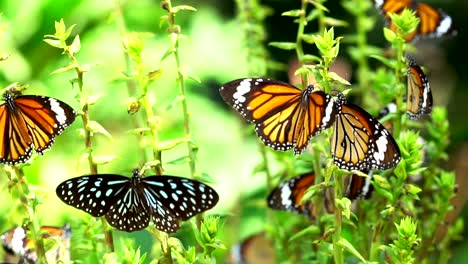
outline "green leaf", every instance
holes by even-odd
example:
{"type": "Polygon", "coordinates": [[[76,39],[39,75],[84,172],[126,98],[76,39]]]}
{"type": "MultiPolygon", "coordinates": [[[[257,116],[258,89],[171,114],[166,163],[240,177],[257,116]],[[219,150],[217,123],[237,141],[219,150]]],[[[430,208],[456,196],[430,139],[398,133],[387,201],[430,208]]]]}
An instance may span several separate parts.
{"type": "Polygon", "coordinates": [[[76,64],[71,64],[69,65],[55,70],[50,74],[55,74],[59,73],[66,72],[73,70],[74,70],[79,66],[76,64]]]}
{"type": "Polygon", "coordinates": [[[199,77],[194,73],[191,67],[186,66],[186,67],[181,68],[181,72],[184,77],[184,78],[188,78],[193,80],[199,83],[201,83],[201,81],[199,77]]]}
{"type": "Polygon", "coordinates": [[[384,36],[386,40],[392,43],[394,42],[397,37],[396,33],[388,28],[384,28],[384,36]]]}
{"type": "Polygon", "coordinates": [[[176,13],[180,11],[195,11],[193,12],[197,11],[197,9],[191,6],[187,5],[178,5],[180,6],[176,6],[171,9],[171,12],[176,13]]]}
{"type": "Polygon", "coordinates": [[[76,54],[79,50],[80,52],[81,47],[80,38],[78,34],[74,39],[71,45],[70,46],[69,51],[71,55],[76,54]]]}
{"type": "Polygon", "coordinates": [[[314,44],[314,35],[312,34],[303,34],[301,35],[302,41],[303,39],[306,43],[310,44],[314,44]]]}
{"type": "Polygon", "coordinates": [[[115,155],[110,155],[106,156],[93,156],[93,162],[98,165],[103,165],[108,163],[117,158],[119,158],[119,156],[115,155]]]}
{"type": "Polygon", "coordinates": [[[167,164],[174,165],[180,165],[188,163],[190,159],[188,156],[184,156],[177,158],[168,162],[167,163],[167,164]]]}
{"type": "Polygon", "coordinates": [[[163,71],[162,69],[159,69],[152,71],[147,74],[147,77],[149,81],[153,81],[159,78],[161,77],[159,76],[162,76],[163,71]]]}
{"type": "Polygon", "coordinates": [[[351,243],[344,238],[342,238],[338,241],[338,245],[339,245],[345,249],[350,253],[359,259],[360,261],[365,262],[367,262],[366,261],[362,255],[357,251],[351,243]]]}
{"type": "Polygon", "coordinates": [[[166,112],[167,111],[171,110],[174,106],[181,102],[185,99],[185,96],[181,95],[177,95],[179,96],[176,96],[166,108],[166,112]]]}
{"type": "Polygon", "coordinates": [[[315,225],[311,225],[306,228],[296,233],[292,236],[289,238],[289,242],[295,241],[296,240],[301,239],[305,236],[309,237],[310,236],[315,236],[321,234],[321,231],[319,227],[315,225]]]}
{"type": "Polygon", "coordinates": [[[132,129],[127,131],[127,133],[131,134],[140,135],[149,135],[151,131],[151,129],[147,127],[143,127],[145,128],[138,128],[132,129]]]}
{"type": "Polygon", "coordinates": [[[191,142],[193,141],[189,138],[179,138],[175,139],[159,142],[157,148],[162,151],[171,149],[180,144],[186,142],[191,142]]]}
{"type": "Polygon", "coordinates": [[[160,60],[160,62],[164,61],[164,60],[176,51],[177,50],[173,47],[169,47],[166,51],[165,53],[160,60]]]}
{"type": "Polygon", "coordinates": [[[86,101],[88,105],[92,105],[96,104],[99,100],[105,96],[104,94],[93,94],[95,95],[90,95],[88,96],[86,101]]]}
{"type": "Polygon", "coordinates": [[[60,40],[54,39],[44,39],[44,43],[45,42],[50,45],[57,48],[63,48],[62,42],[60,40]]]}
{"type": "Polygon", "coordinates": [[[329,73],[328,71],[328,76],[333,80],[341,84],[347,85],[351,85],[348,81],[340,76],[336,73],[332,71],[330,71],[329,73]]]}
{"type": "Polygon", "coordinates": [[[296,47],[296,43],[292,42],[271,42],[267,45],[274,47],[285,50],[294,50],[296,47]]]}
{"type": "Polygon", "coordinates": [[[304,11],[300,9],[296,9],[294,10],[290,10],[282,13],[281,15],[284,16],[295,17],[299,17],[304,14],[304,11]]]}
{"type": "Polygon", "coordinates": [[[321,62],[321,58],[317,56],[308,54],[305,54],[303,57],[303,63],[319,63],[321,62]]]}
{"type": "Polygon", "coordinates": [[[102,125],[95,121],[91,120],[92,121],[89,121],[87,129],[89,129],[92,133],[101,134],[107,137],[109,140],[113,141],[113,139],[111,135],[102,125]]]}
{"type": "Polygon", "coordinates": [[[325,17],[323,20],[326,25],[331,26],[345,27],[349,26],[349,23],[343,20],[336,19],[331,17],[325,17]]]}

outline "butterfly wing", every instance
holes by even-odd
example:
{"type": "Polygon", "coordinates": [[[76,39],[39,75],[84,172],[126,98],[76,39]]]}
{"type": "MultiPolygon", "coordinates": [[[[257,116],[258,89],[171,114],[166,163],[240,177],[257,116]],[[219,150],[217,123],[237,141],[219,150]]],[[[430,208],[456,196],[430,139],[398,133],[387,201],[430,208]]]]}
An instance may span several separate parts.
{"type": "Polygon", "coordinates": [[[352,200],[363,198],[366,199],[370,198],[371,195],[373,191],[373,186],[371,182],[373,171],[370,171],[367,177],[365,177],[359,176],[355,174],[349,175],[346,181],[346,187],[345,191],[344,196],[352,200]]]}
{"type": "Polygon", "coordinates": [[[32,140],[28,132],[27,126],[23,119],[16,112],[12,112],[8,106],[8,104],[14,106],[13,96],[12,98],[10,94],[6,93],[4,94],[5,104],[0,106],[0,163],[12,165],[25,162],[32,156],[32,140]]]}
{"type": "Polygon", "coordinates": [[[111,205],[108,211],[105,216],[106,219],[110,225],[122,231],[131,232],[143,229],[147,227],[150,220],[150,216],[149,209],[145,200],[145,198],[140,195],[141,189],[140,191],[139,186],[136,186],[132,188],[124,188],[122,191],[124,194],[111,205]]]}
{"type": "Polygon", "coordinates": [[[175,232],[179,227],[179,220],[186,220],[198,213],[201,213],[212,208],[217,204],[219,197],[214,189],[207,185],[197,181],[174,176],[150,176],[142,179],[144,188],[144,196],[152,212],[153,220],[157,229],[169,233],[175,232]]]}
{"type": "Polygon", "coordinates": [[[456,33],[451,17],[446,14],[442,11],[434,8],[426,4],[422,3],[418,3],[416,9],[417,16],[421,19],[418,28],[418,35],[426,37],[434,37],[438,38],[447,35],[452,35],[456,33]]]}
{"type": "Polygon", "coordinates": [[[49,97],[33,95],[23,95],[15,98],[14,103],[18,110],[18,114],[22,117],[26,124],[35,149],[38,154],[42,154],[44,150],[50,148],[56,136],[61,134],[75,119],[76,115],[75,111],[67,104],[57,99],[49,97]]]}
{"type": "Polygon", "coordinates": [[[304,118],[300,122],[302,129],[299,128],[295,130],[297,135],[293,136],[296,140],[295,154],[300,154],[307,146],[312,136],[317,134],[328,128],[333,124],[336,114],[336,108],[334,102],[330,96],[321,91],[312,92],[314,86],[309,86],[303,93],[303,97],[308,98],[303,101],[309,100],[308,101],[307,107],[304,108],[304,118]]]}
{"type": "Polygon", "coordinates": [[[410,59],[409,64],[407,76],[407,112],[408,116],[412,119],[418,119],[424,114],[430,114],[432,111],[433,100],[429,82],[426,76],[420,66],[415,63],[414,60],[410,59]]]}
{"type": "Polygon", "coordinates": [[[317,134],[331,125],[333,102],[330,97],[321,92],[312,92],[314,86],[310,86],[303,91],[293,86],[286,83],[268,79],[239,79],[227,83],[220,88],[220,93],[224,100],[244,117],[248,122],[255,123],[255,128],[257,134],[264,144],[276,150],[286,151],[294,147],[296,154],[300,154],[307,145],[311,137],[317,134]]]}
{"type": "Polygon", "coordinates": [[[282,210],[307,215],[311,218],[315,218],[315,209],[311,203],[307,202],[303,204],[301,201],[307,189],[315,183],[315,173],[307,173],[292,178],[288,180],[283,182],[278,186],[272,190],[267,199],[268,206],[273,209],[278,210],[282,210]]]}
{"type": "Polygon", "coordinates": [[[399,147],[387,129],[368,113],[357,105],[347,103],[343,95],[339,93],[338,104],[338,113],[335,122],[331,143],[331,151],[336,165],[342,169],[349,170],[358,170],[377,169],[379,170],[391,168],[397,165],[401,158],[399,147]]]}
{"type": "Polygon", "coordinates": [[[395,32],[397,28],[390,19],[390,13],[400,14],[405,8],[407,8],[415,10],[417,16],[420,20],[418,28],[412,33],[406,36],[405,37],[406,41],[411,41],[417,37],[441,37],[447,35],[452,35],[456,34],[456,30],[454,27],[451,17],[447,15],[442,11],[423,3],[419,3],[413,0],[374,0],[376,8],[381,11],[389,24],[389,28],[395,32]]]}
{"type": "Polygon", "coordinates": [[[99,217],[107,214],[112,205],[114,204],[125,196],[131,188],[131,182],[129,178],[123,176],[112,174],[100,174],[98,175],[92,175],[82,176],[70,179],[63,182],[57,186],[56,191],[57,196],[65,203],[88,213],[95,217],[99,217]]]}

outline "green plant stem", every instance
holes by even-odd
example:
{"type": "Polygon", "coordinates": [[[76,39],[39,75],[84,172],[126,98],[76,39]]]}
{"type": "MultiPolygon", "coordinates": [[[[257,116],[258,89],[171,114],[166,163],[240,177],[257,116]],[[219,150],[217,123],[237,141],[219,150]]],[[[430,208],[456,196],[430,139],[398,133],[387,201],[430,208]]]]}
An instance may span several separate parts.
{"type": "MultiPolygon", "coordinates": [[[[114,0],[114,7],[115,12],[116,24],[122,38],[127,32],[126,26],[124,18],[122,14],[122,6],[120,0],[114,0]]],[[[129,96],[135,96],[137,93],[137,87],[136,82],[133,78],[129,78],[126,83],[129,96]]],[[[124,51],[125,69],[126,72],[131,72],[131,59],[128,53],[124,51]]],[[[132,126],[138,128],[143,126],[139,123],[140,119],[136,118],[132,118],[132,126]]],[[[143,140],[143,135],[139,133],[137,135],[139,143],[143,140]]],[[[142,159],[145,159],[145,151],[140,147],[141,155],[142,159]]]]}
{"type": "MultiPolygon", "coordinates": [[[[172,4],[170,0],[167,0],[169,13],[168,14],[169,33],[172,41],[175,41],[172,44],[174,48],[174,53],[173,53],[176,64],[177,74],[177,85],[179,88],[179,92],[183,99],[181,102],[184,122],[184,129],[185,137],[189,139],[192,138],[191,130],[190,125],[190,114],[188,108],[185,86],[185,79],[182,71],[179,48],[180,32],[180,28],[175,22],[175,14],[172,9],[172,4]]],[[[196,159],[194,149],[193,142],[189,141],[187,143],[187,148],[189,159],[189,166],[191,178],[194,178],[196,174],[196,159]]]]}
{"type": "MultiPolygon", "coordinates": [[[[356,41],[357,47],[361,52],[365,52],[368,48],[367,41],[367,35],[368,29],[364,26],[363,26],[368,18],[366,12],[363,7],[367,3],[364,3],[365,0],[357,0],[356,3],[359,7],[356,10],[363,11],[356,15],[356,23],[357,37],[356,41]]],[[[368,89],[369,83],[369,74],[370,70],[368,65],[367,54],[361,54],[357,60],[358,68],[358,76],[359,86],[363,92],[368,89]]],[[[369,94],[368,92],[363,94],[369,94]]]]}
{"type": "MultiPolygon", "coordinates": [[[[301,3],[301,12],[299,18],[299,24],[296,39],[296,54],[298,58],[298,60],[301,66],[304,65],[304,53],[302,45],[302,40],[304,32],[305,27],[307,24],[306,16],[306,12],[308,1],[306,0],[302,0],[301,3]]],[[[302,88],[306,88],[308,84],[308,77],[306,74],[302,74],[301,77],[302,88]]]]}
{"type": "MultiPolygon", "coordinates": [[[[333,248],[334,264],[340,264],[344,263],[344,259],[343,250],[339,244],[340,239],[341,240],[342,236],[341,232],[342,228],[342,211],[339,206],[335,206],[334,217],[335,215],[335,231],[332,237],[333,244],[333,248]]],[[[334,179],[335,183],[334,190],[334,198],[337,199],[343,198],[342,197],[343,176],[338,173],[334,173],[334,179]]]]}
{"type": "Polygon", "coordinates": [[[46,263],[45,250],[43,240],[40,229],[40,224],[36,214],[36,206],[35,197],[31,197],[31,195],[35,195],[30,192],[26,177],[24,175],[20,169],[16,166],[12,166],[10,172],[14,175],[9,175],[12,180],[13,176],[18,179],[18,184],[21,190],[22,195],[21,200],[22,203],[25,207],[28,213],[28,217],[30,222],[29,226],[31,235],[36,247],[37,256],[40,263],[46,263]]]}
{"type": "MultiPolygon", "coordinates": [[[[75,56],[66,50],[68,56],[72,61],[75,66],[75,70],[77,75],[77,83],[79,88],[80,96],[80,102],[82,114],[81,115],[83,124],[83,128],[85,133],[85,147],[89,166],[90,174],[98,174],[98,169],[97,165],[94,161],[92,153],[93,152],[92,137],[91,130],[89,126],[90,120],[89,111],[88,96],[84,88],[84,70],[80,66],[75,56]]],[[[100,217],[105,237],[105,242],[111,252],[115,251],[113,240],[113,236],[111,231],[104,217],[100,217]]]]}

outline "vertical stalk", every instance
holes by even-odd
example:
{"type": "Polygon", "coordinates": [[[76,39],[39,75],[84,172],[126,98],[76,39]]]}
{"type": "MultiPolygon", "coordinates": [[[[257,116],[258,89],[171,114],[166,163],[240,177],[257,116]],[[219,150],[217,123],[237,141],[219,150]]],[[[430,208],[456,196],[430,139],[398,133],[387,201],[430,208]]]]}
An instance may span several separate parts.
{"type": "MultiPolygon", "coordinates": [[[[342,217],[342,212],[340,206],[335,206],[334,217],[335,215],[335,231],[332,237],[333,242],[333,246],[334,264],[340,264],[344,263],[344,259],[343,250],[339,244],[340,239],[341,241],[342,217]]],[[[334,199],[340,199],[343,194],[342,190],[343,182],[343,176],[339,173],[334,173],[334,179],[335,183],[334,190],[334,199]]]]}
{"type": "Polygon", "coordinates": [[[45,250],[42,235],[41,237],[40,225],[36,213],[36,208],[37,204],[36,201],[36,197],[30,197],[31,193],[28,185],[27,180],[22,171],[16,166],[10,166],[11,170],[5,170],[11,181],[13,178],[17,178],[22,197],[21,196],[21,201],[27,211],[30,224],[28,224],[29,229],[32,237],[32,241],[34,241],[36,248],[36,252],[38,257],[38,261],[42,263],[46,263],[45,250]]]}
{"type": "MultiPolygon", "coordinates": [[[[92,136],[91,131],[89,126],[90,120],[88,98],[87,92],[84,88],[84,71],[81,67],[75,56],[67,50],[65,50],[66,54],[71,60],[73,64],[77,75],[76,81],[79,89],[80,97],[80,104],[82,113],[81,116],[83,124],[83,128],[85,133],[85,147],[89,166],[90,174],[98,174],[98,169],[97,165],[94,161],[93,156],[93,151],[92,136]]],[[[100,217],[103,228],[103,230],[105,237],[105,242],[109,248],[112,253],[115,250],[113,242],[113,238],[112,233],[104,217],[100,217]]]]}
{"type": "MultiPolygon", "coordinates": [[[[302,40],[304,32],[305,25],[307,25],[306,14],[307,5],[308,1],[306,0],[301,0],[301,12],[299,18],[299,24],[296,39],[296,52],[300,65],[303,66],[304,64],[304,53],[302,45],[302,40]]],[[[308,84],[308,80],[307,75],[302,74],[301,77],[301,81],[303,88],[306,88],[308,84]]]]}

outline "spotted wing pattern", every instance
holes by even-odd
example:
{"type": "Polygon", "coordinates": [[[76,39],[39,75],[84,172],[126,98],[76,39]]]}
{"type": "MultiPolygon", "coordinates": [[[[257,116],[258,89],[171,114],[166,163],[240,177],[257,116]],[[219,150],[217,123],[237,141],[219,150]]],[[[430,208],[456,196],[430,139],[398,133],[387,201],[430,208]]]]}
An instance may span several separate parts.
{"type": "Polygon", "coordinates": [[[56,192],[59,198],[67,204],[83,210],[96,217],[104,216],[110,225],[120,230],[130,232],[147,228],[151,217],[158,230],[170,233],[177,231],[179,227],[179,221],[188,219],[196,214],[203,212],[214,207],[220,198],[214,189],[200,182],[180,177],[170,176],[153,176],[141,178],[136,170],[132,178],[128,178],[120,175],[110,174],[103,174],[83,176],[67,180],[58,186],[56,192]]]}

